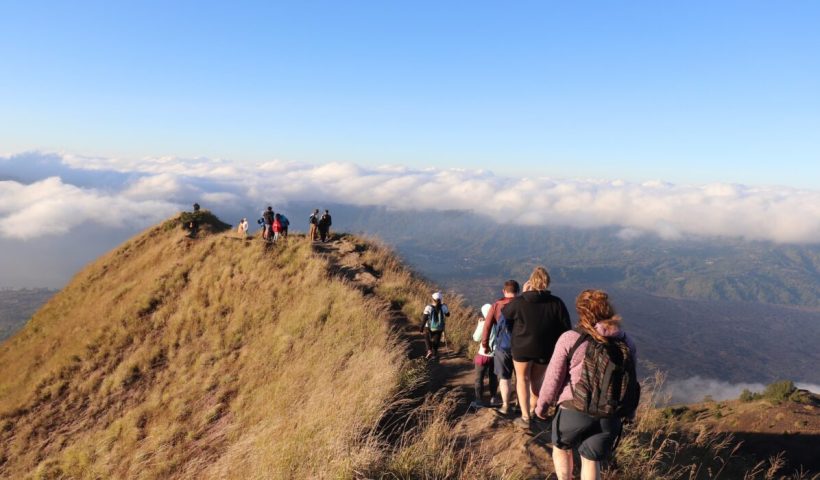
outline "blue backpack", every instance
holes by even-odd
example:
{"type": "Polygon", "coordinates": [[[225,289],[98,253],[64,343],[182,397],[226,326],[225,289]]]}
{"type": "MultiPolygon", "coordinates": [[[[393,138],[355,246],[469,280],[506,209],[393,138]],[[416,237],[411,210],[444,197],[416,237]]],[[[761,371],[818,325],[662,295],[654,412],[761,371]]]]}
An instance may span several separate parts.
{"type": "Polygon", "coordinates": [[[506,319],[503,314],[499,312],[499,316],[497,320],[497,328],[496,345],[496,349],[500,349],[506,351],[511,351],[511,333],[506,319]]]}
{"type": "Polygon", "coordinates": [[[430,314],[429,313],[428,327],[431,332],[443,331],[445,327],[445,315],[443,309],[437,309],[434,305],[430,314]]]}

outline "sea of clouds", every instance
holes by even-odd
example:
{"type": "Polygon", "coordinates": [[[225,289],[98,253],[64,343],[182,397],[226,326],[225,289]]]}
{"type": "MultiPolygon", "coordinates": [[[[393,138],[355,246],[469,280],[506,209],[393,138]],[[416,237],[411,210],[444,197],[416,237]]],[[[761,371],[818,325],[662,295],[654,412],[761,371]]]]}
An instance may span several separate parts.
{"type": "MultiPolygon", "coordinates": [[[[713,379],[696,376],[686,379],[667,381],[663,389],[671,404],[692,403],[703,401],[705,397],[710,397],[716,401],[735,399],[739,397],[743,390],[759,393],[765,391],[766,385],[759,383],[734,383],[713,379]]],[[[820,385],[802,382],[795,382],[796,388],[808,390],[820,395],[820,385]]]]}
{"type": "Polygon", "coordinates": [[[136,159],[99,158],[55,153],[31,152],[0,157],[0,237],[26,240],[44,234],[43,225],[50,225],[49,234],[64,233],[87,222],[119,228],[124,220],[149,225],[197,201],[207,209],[231,203],[255,206],[281,205],[291,201],[314,201],[405,209],[467,210],[486,215],[500,222],[528,225],[556,225],[582,227],[620,226],[621,236],[627,238],[650,233],[673,239],[688,235],[736,237],[785,243],[815,243],[820,241],[820,191],[734,184],[681,185],[658,181],[637,183],[618,180],[501,176],[485,170],[453,169],[420,169],[398,166],[366,167],[350,163],[309,164],[278,161],[255,164],[202,158],[184,159],[171,157],[136,159]],[[55,212],[62,212],[55,223],[55,212]]]}

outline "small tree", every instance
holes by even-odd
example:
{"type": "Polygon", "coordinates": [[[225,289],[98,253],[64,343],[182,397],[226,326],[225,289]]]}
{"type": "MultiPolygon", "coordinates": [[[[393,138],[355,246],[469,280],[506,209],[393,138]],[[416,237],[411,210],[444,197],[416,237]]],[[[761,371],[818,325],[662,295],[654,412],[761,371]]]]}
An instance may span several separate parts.
{"type": "Polygon", "coordinates": [[[787,400],[796,389],[796,388],[793,382],[788,380],[782,380],[769,384],[763,392],[763,397],[774,402],[781,402],[787,400]]]}
{"type": "Polygon", "coordinates": [[[740,402],[749,402],[760,399],[761,397],[760,393],[752,392],[748,389],[744,389],[741,394],[739,398],[740,402]]]}

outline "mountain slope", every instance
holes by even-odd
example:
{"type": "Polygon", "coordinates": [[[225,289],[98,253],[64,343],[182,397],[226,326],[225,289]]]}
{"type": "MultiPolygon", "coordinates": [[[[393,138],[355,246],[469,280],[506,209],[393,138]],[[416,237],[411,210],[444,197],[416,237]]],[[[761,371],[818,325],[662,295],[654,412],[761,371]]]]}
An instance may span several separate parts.
{"type": "MultiPolygon", "coordinates": [[[[405,345],[393,329],[391,313],[380,296],[366,294],[335,274],[328,260],[316,255],[302,236],[266,249],[262,242],[240,240],[215,221],[205,225],[198,239],[188,239],[172,220],[139,235],[85,268],[73,281],[38,312],[21,332],[0,346],[0,477],[143,478],[173,477],[290,478],[351,476],[357,468],[373,468],[383,455],[372,433],[399,393],[412,382],[405,345]]],[[[405,272],[393,258],[374,247],[371,260],[382,289],[389,289],[394,298],[406,297],[399,309],[415,316],[424,305],[415,292],[428,288],[405,272]]]]}
{"type": "MultiPolygon", "coordinates": [[[[179,228],[180,217],[148,230],[88,266],[33,317],[22,331],[0,346],[0,478],[218,478],[541,479],[551,471],[551,460],[541,438],[530,437],[490,409],[470,410],[474,343],[470,339],[476,315],[455,296],[447,294],[451,313],[441,362],[424,362],[424,348],[416,323],[433,287],[413,273],[379,243],[339,234],[328,244],[310,244],[300,235],[271,247],[255,239],[241,239],[206,212],[200,237],[191,239],[179,228]]],[[[654,409],[652,389],[648,389],[637,422],[626,434],[606,479],[683,478],[774,478],[763,472],[745,475],[756,465],[726,449],[732,440],[717,433],[687,433],[663,411],[654,409]]],[[[792,469],[765,463],[774,471],[792,469]]],[[[811,478],[798,473],[787,478],[811,478]]]]}

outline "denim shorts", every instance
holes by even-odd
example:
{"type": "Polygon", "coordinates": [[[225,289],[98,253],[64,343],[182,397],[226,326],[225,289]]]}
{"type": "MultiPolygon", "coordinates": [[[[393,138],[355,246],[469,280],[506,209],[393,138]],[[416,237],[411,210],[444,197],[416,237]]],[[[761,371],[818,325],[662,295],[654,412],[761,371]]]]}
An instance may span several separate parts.
{"type": "Polygon", "coordinates": [[[622,425],[620,419],[616,417],[608,418],[597,418],[569,408],[559,407],[553,420],[552,433],[552,444],[561,449],[578,449],[580,455],[588,460],[599,461],[606,460],[611,453],[614,442],[620,434],[622,425]]]}

